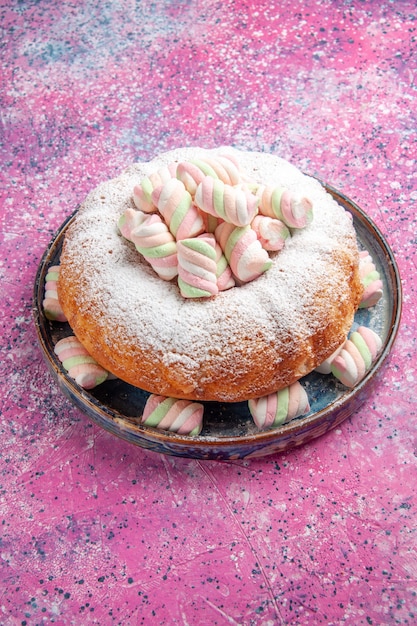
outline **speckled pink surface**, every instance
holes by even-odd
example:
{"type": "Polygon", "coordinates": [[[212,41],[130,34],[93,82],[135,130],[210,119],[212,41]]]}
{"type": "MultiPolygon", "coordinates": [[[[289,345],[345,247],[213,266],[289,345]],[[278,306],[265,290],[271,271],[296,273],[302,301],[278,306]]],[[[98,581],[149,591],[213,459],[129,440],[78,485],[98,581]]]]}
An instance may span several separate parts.
{"type": "Polygon", "coordinates": [[[417,620],[416,409],[415,372],[416,344],[416,242],[417,14],[415,2],[295,0],[269,1],[79,1],[56,3],[26,1],[1,3],[1,126],[1,276],[0,623],[5,626],[45,624],[145,624],[216,625],[415,624],[417,620]],[[381,228],[395,253],[403,278],[404,306],[402,326],[385,375],[361,410],[332,432],[296,450],[258,460],[218,462],[167,457],[129,445],[95,426],[59,392],[43,361],[32,318],[32,292],[37,265],[54,232],[94,185],[118,173],[129,163],[180,145],[214,146],[222,144],[274,153],[329,182],[357,202],[381,228]]]}

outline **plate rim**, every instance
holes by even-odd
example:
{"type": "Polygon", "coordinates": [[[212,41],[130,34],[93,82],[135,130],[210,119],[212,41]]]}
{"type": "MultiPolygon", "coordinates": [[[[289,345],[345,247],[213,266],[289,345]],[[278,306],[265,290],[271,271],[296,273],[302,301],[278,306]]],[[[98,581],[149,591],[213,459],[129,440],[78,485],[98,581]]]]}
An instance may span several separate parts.
{"type": "MultiPolygon", "coordinates": [[[[210,448],[215,445],[216,449],[207,458],[223,459],[221,450],[233,446],[260,450],[280,441],[285,434],[290,441],[302,425],[305,429],[317,427],[326,422],[327,418],[335,413],[342,412],[341,418],[329,424],[324,432],[331,430],[359,408],[366,398],[365,390],[369,387],[371,380],[378,377],[390,354],[393,345],[397,337],[401,321],[403,298],[400,272],[395,257],[387,240],[380,229],[358,204],[336,188],[317,178],[316,179],[342,208],[343,207],[364,225],[384,255],[386,263],[385,267],[393,287],[391,317],[383,349],[369,371],[355,387],[350,389],[321,409],[309,415],[292,420],[275,428],[242,435],[213,436],[207,435],[190,436],[151,427],[131,421],[133,419],[105,405],[77,384],[64,370],[56,355],[48,349],[48,342],[40,320],[44,317],[42,306],[44,287],[44,278],[50,265],[48,261],[64,236],[66,231],[74,219],[80,205],[66,218],[54,234],[42,256],[37,269],[33,293],[33,315],[38,339],[45,359],[61,390],[78,408],[99,426],[122,439],[137,446],[146,447],[145,442],[165,447],[174,446],[178,451],[160,449],[161,452],[196,458],[196,454],[190,454],[190,448],[210,448]],[[100,419],[96,419],[80,405],[81,399],[90,406],[92,411],[100,412],[100,419]],[[353,409],[342,413],[343,406],[351,402],[353,409]],[[127,432],[135,435],[135,442],[127,438],[127,432]],[[79,403],[75,401],[73,395],[81,396],[79,403]],[[110,420],[110,424],[100,422],[110,420]],[[61,380],[65,380],[66,389],[61,380]]],[[[290,446],[294,447],[317,437],[325,433],[318,433],[290,446]]]]}

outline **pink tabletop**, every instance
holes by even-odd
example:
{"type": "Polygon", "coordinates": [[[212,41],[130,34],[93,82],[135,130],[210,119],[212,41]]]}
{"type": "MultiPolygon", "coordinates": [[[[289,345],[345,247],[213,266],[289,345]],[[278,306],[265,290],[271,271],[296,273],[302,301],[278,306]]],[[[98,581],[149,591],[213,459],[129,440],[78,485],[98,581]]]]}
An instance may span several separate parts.
{"type": "Polygon", "coordinates": [[[55,3],[26,0],[1,3],[1,320],[1,400],[0,623],[8,626],[44,624],[215,624],[220,625],[417,624],[416,406],[415,377],[416,343],[416,137],[417,15],[415,2],[306,0],[106,2],[96,0],[55,3]],[[293,451],[260,459],[219,462],[170,457],[133,446],[94,425],[61,394],[46,367],[37,340],[32,314],[32,291],[38,264],[55,231],[94,185],[117,174],[132,161],[146,159],[179,145],[230,146],[278,154],[333,185],[358,203],[383,231],[393,249],[403,277],[404,303],[402,326],[383,377],[362,408],[329,434],[293,451]]]}

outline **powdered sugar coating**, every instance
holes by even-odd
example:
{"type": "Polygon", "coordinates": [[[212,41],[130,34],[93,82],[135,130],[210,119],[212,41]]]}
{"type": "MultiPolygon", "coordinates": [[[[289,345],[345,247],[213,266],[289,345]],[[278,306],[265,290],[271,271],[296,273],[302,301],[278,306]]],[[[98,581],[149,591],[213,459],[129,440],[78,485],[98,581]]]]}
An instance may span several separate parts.
{"type": "Polygon", "coordinates": [[[134,164],[117,178],[102,184],[87,197],[66,237],[61,262],[60,298],[71,325],[78,336],[97,360],[118,376],[149,391],[170,396],[231,401],[260,396],[292,383],[316,367],[341,344],[349,329],[360,297],[356,237],[350,216],[331,197],[316,180],[307,177],[286,161],[268,154],[239,152],[228,148],[211,151],[197,148],[182,148],[162,155],[150,162],[134,164]],[[117,224],[122,212],[133,207],[132,192],[144,176],[172,163],[214,154],[234,154],[248,178],[266,185],[282,185],[295,192],[307,195],[313,201],[314,219],[306,229],[293,232],[284,249],[275,255],[272,268],[253,282],[219,293],[213,300],[186,300],[181,297],[177,284],[162,281],[129,243],[118,233],[117,224]]]}

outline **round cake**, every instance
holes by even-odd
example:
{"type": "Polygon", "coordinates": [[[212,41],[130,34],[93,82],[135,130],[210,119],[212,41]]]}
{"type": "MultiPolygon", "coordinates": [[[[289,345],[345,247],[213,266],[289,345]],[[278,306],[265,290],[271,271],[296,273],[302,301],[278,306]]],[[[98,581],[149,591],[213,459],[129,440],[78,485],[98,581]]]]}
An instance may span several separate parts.
{"type": "MultiPolygon", "coordinates": [[[[351,216],[333,200],[318,181],[305,175],[286,161],[270,154],[239,151],[231,148],[215,149],[183,148],[164,153],[150,162],[133,164],[117,178],[103,183],[86,198],[67,231],[61,255],[58,288],[59,300],[74,334],[100,365],[118,378],[152,393],[179,399],[236,402],[267,395],[292,384],[321,364],[346,340],[363,292],[359,271],[359,253],[351,216]],[[239,181],[229,181],[226,190],[205,179],[211,175],[205,171],[203,183],[196,181],[197,190],[190,189],[193,210],[212,193],[211,215],[207,212],[200,227],[193,235],[182,240],[174,217],[166,218],[179,256],[194,248],[193,236],[199,247],[218,239],[233,270],[230,284],[214,293],[189,289],[189,272],[184,270],[181,276],[161,275],[148,252],[122,234],[123,215],[139,213],[134,190],[141,190],[156,171],[170,171],[173,178],[186,180],[188,168],[182,176],[181,164],[215,163],[216,159],[239,170],[239,181]],[[313,211],[304,225],[288,225],[289,236],[281,248],[263,250],[267,260],[258,272],[240,275],[240,261],[233,266],[233,255],[230,251],[231,231],[253,234],[256,228],[245,223],[257,216],[259,199],[263,189],[285,189],[287,194],[308,197],[313,211]],[[224,210],[231,204],[218,199],[234,193],[236,211],[224,210]],[[255,209],[251,208],[252,196],[256,196],[255,209]]],[[[151,196],[155,205],[146,219],[149,224],[167,212],[163,190],[155,188],[151,196]]],[[[247,249],[239,258],[249,259],[247,249]]],[[[251,257],[244,267],[252,268],[251,257]]]]}

